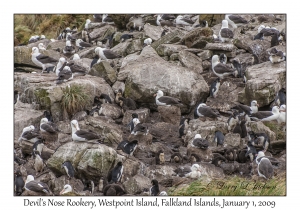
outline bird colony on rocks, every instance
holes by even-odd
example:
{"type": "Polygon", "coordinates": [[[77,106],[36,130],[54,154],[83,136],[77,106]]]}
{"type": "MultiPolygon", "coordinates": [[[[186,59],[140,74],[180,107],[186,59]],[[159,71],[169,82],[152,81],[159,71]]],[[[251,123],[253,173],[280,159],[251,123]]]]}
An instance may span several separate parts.
{"type": "Polygon", "coordinates": [[[54,37],[32,35],[27,45],[14,46],[14,149],[15,195],[148,195],[153,196],[169,194],[170,187],[179,187],[200,179],[209,181],[238,175],[250,180],[260,176],[264,179],[272,179],[285,171],[286,75],[286,16],[277,14],[226,14],[210,15],[160,14],[130,15],[96,14],[89,18],[81,31],[76,26],[71,30],[69,26],[54,37]]]}

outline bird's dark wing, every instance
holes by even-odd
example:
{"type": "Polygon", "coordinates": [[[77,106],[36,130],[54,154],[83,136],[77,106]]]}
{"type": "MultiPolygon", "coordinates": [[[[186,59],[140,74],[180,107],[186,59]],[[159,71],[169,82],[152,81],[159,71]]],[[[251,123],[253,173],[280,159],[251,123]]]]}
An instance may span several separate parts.
{"type": "Polygon", "coordinates": [[[190,24],[193,24],[195,22],[190,19],[186,18],[182,18],[181,20],[190,24]]]}
{"type": "Polygon", "coordinates": [[[271,178],[271,177],[273,174],[273,169],[272,165],[268,159],[264,158],[265,159],[262,159],[259,165],[259,169],[260,173],[261,173],[267,177],[265,178],[271,178]]]}
{"type": "Polygon", "coordinates": [[[120,57],[120,56],[117,55],[117,54],[110,50],[103,50],[103,52],[106,58],[108,59],[112,59],[120,57]]]}
{"type": "Polygon", "coordinates": [[[253,113],[252,112],[251,117],[254,117],[258,119],[263,119],[269,117],[273,115],[272,111],[258,111],[257,113],[253,113]]]}
{"type": "Polygon", "coordinates": [[[247,23],[248,21],[242,17],[238,15],[231,15],[229,16],[228,16],[230,20],[234,22],[235,23],[247,23]]]}
{"type": "Polygon", "coordinates": [[[222,30],[221,28],[221,32],[220,35],[225,38],[233,38],[233,34],[234,35],[232,31],[231,30],[227,28],[223,28],[222,30]]]}
{"type": "Polygon", "coordinates": [[[68,65],[73,73],[84,73],[84,75],[87,71],[88,70],[84,67],[75,63],[74,61],[70,61],[68,64],[68,65]]]}
{"type": "Polygon", "coordinates": [[[181,103],[180,99],[175,98],[167,96],[162,96],[159,98],[158,99],[161,103],[172,104],[179,104],[181,103]]]}
{"type": "Polygon", "coordinates": [[[22,137],[28,140],[32,139],[39,136],[39,133],[34,131],[27,131],[23,133],[22,137]]]}
{"type": "Polygon", "coordinates": [[[198,112],[205,116],[206,117],[215,118],[219,116],[209,107],[205,106],[203,107],[199,107],[198,112]]]}
{"type": "Polygon", "coordinates": [[[41,128],[46,131],[50,133],[56,133],[56,130],[50,125],[46,123],[45,123],[41,125],[41,128]]]}
{"type": "Polygon", "coordinates": [[[262,39],[263,35],[263,33],[261,32],[257,34],[254,38],[254,40],[258,39],[262,39]]]}
{"type": "Polygon", "coordinates": [[[232,72],[233,72],[236,70],[231,68],[225,64],[221,63],[219,63],[214,67],[214,71],[219,74],[227,73],[232,72]]]}
{"type": "Polygon", "coordinates": [[[100,138],[96,133],[83,130],[80,130],[76,131],[76,134],[81,137],[86,139],[89,140],[99,139],[100,138]]]}
{"type": "Polygon", "coordinates": [[[51,57],[47,56],[43,54],[41,54],[37,56],[36,59],[37,59],[42,63],[44,64],[57,62],[59,61],[51,57]]]}
{"type": "Polygon", "coordinates": [[[174,20],[175,18],[175,16],[173,15],[167,14],[163,14],[161,17],[161,19],[166,20],[171,20],[169,19],[174,20]]]}
{"type": "Polygon", "coordinates": [[[78,44],[82,47],[92,47],[92,44],[85,42],[81,42],[78,44]]]}

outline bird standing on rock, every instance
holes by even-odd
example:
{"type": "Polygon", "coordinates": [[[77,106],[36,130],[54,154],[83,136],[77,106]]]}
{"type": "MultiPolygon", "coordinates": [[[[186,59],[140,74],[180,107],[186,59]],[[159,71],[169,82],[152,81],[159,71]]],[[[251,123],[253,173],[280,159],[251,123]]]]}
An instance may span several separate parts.
{"type": "Polygon", "coordinates": [[[196,119],[200,117],[204,117],[215,118],[220,117],[218,116],[220,115],[215,112],[208,106],[204,103],[200,103],[194,111],[194,118],[196,119]]]}
{"type": "Polygon", "coordinates": [[[231,68],[225,64],[221,63],[218,55],[214,55],[212,58],[212,67],[213,73],[221,79],[230,75],[234,75],[236,77],[238,73],[239,72],[235,69],[231,68]]]}
{"type": "Polygon", "coordinates": [[[165,106],[178,105],[182,105],[181,101],[179,101],[181,100],[173,97],[167,96],[163,96],[163,92],[160,90],[159,89],[155,95],[154,93],[154,97],[156,97],[156,104],[159,106],[165,106]]]}
{"type": "Polygon", "coordinates": [[[56,62],[58,62],[59,61],[51,57],[45,55],[39,52],[39,49],[37,47],[33,47],[32,49],[31,58],[32,62],[36,65],[40,67],[42,67],[42,74],[46,69],[49,74],[49,72],[51,67],[54,67],[56,62]]]}
{"type": "Polygon", "coordinates": [[[219,32],[219,40],[220,38],[221,42],[225,42],[229,41],[233,38],[234,34],[233,33],[228,27],[228,21],[226,20],[222,20],[222,26],[219,32]]]}

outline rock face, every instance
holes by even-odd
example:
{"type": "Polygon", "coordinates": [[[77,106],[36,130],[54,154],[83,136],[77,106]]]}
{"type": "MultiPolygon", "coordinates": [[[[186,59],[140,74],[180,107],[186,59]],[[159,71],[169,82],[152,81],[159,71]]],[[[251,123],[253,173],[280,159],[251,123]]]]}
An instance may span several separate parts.
{"type": "Polygon", "coordinates": [[[94,65],[89,73],[90,75],[104,78],[106,82],[110,85],[114,84],[116,82],[117,78],[116,71],[110,66],[109,62],[105,61],[101,61],[100,63],[94,65]]]}
{"type": "Polygon", "coordinates": [[[263,63],[251,66],[247,68],[246,73],[247,82],[244,91],[240,92],[239,96],[239,101],[245,104],[250,104],[251,100],[256,100],[260,106],[264,106],[270,104],[274,99],[276,94],[281,88],[286,86],[286,61],[274,64],[269,61],[263,63]]]}
{"type": "Polygon", "coordinates": [[[180,120],[181,116],[181,112],[179,107],[173,106],[168,107],[166,106],[158,106],[158,111],[161,117],[164,122],[171,123],[177,125],[180,120]]]}
{"type": "Polygon", "coordinates": [[[155,41],[161,38],[161,35],[163,31],[163,28],[160,26],[154,26],[149,24],[145,24],[144,27],[145,34],[146,36],[151,38],[154,42],[155,41]]]}
{"type": "Polygon", "coordinates": [[[70,142],[60,146],[57,150],[53,155],[47,162],[48,167],[56,174],[59,175],[65,174],[64,169],[61,168],[61,164],[66,161],[70,161],[77,172],[79,177],[82,176],[88,179],[93,181],[98,182],[101,176],[106,176],[109,170],[113,167],[117,154],[113,149],[104,145],[98,144],[78,142],[70,142]]]}
{"type": "Polygon", "coordinates": [[[193,70],[196,74],[198,73],[202,73],[203,71],[202,66],[202,62],[201,58],[200,58],[192,53],[189,52],[184,50],[181,50],[178,55],[178,57],[180,61],[183,65],[189,69],[193,70]]]}
{"type": "Polygon", "coordinates": [[[156,50],[158,54],[158,55],[163,56],[170,56],[174,53],[178,53],[180,51],[184,49],[187,49],[187,47],[183,45],[169,44],[162,44],[158,46],[156,50]]]}
{"type": "Polygon", "coordinates": [[[30,106],[26,106],[25,104],[23,105],[25,106],[16,108],[14,112],[14,139],[18,139],[22,133],[23,128],[32,125],[36,128],[38,128],[40,125],[40,121],[43,117],[44,116],[43,111],[35,110],[30,108],[30,106]]]}
{"type": "Polygon", "coordinates": [[[138,62],[133,63],[129,66],[124,67],[123,71],[130,70],[125,85],[125,95],[131,98],[137,102],[153,103],[153,94],[159,89],[163,91],[165,95],[170,94],[170,96],[179,98],[186,107],[189,108],[208,94],[208,86],[201,76],[194,73],[195,72],[188,71],[184,68],[172,65],[160,58],[150,46],[144,48],[141,54],[137,60],[138,62]],[[161,70],[163,69],[165,74],[161,75],[161,70]]]}
{"type": "Polygon", "coordinates": [[[110,96],[115,96],[111,88],[102,78],[98,77],[88,76],[89,75],[77,77],[67,83],[60,84],[59,86],[54,85],[57,78],[55,74],[45,75],[29,74],[15,73],[15,87],[21,89],[25,90],[24,94],[21,98],[22,101],[28,103],[36,103],[40,104],[42,109],[49,109],[53,116],[55,122],[63,120],[62,107],[60,106],[60,102],[63,96],[63,91],[66,86],[69,85],[75,84],[83,86],[86,92],[90,93],[92,97],[90,103],[91,107],[93,97],[101,93],[105,93],[110,96]]]}

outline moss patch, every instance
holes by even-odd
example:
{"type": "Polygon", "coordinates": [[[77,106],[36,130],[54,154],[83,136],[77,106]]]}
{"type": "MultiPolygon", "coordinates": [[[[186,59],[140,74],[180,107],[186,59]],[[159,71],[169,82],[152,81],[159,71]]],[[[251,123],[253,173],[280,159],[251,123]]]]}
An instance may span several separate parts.
{"type": "Polygon", "coordinates": [[[49,92],[48,94],[47,90],[43,89],[38,89],[34,91],[34,94],[36,98],[37,104],[38,102],[41,106],[41,108],[48,109],[51,107],[51,101],[49,97],[49,92]]]}

